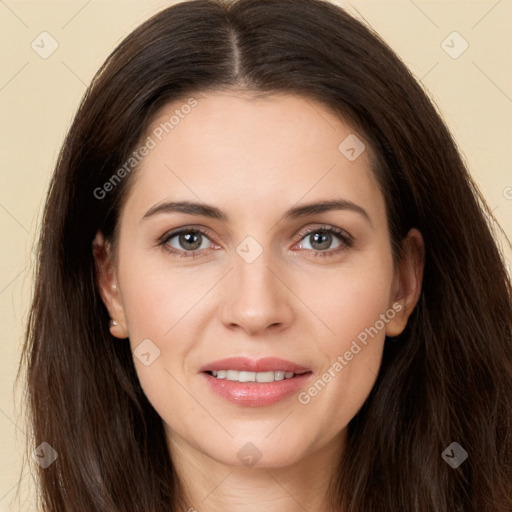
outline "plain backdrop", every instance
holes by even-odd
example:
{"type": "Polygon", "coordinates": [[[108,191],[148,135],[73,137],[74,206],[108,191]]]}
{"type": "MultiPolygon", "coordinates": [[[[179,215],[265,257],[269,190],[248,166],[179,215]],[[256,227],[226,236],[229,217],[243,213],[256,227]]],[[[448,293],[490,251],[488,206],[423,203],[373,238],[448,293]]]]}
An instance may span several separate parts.
{"type": "MultiPolygon", "coordinates": [[[[15,388],[15,379],[33,282],[34,244],[50,177],[62,142],[79,102],[96,70],[125,35],[150,16],[173,2],[158,0],[124,1],[120,0],[34,1],[0,0],[0,42],[1,52],[0,81],[0,224],[1,228],[0,297],[1,352],[0,359],[0,511],[34,510],[34,485],[29,466],[21,467],[27,428],[23,415],[21,387],[15,388]],[[21,478],[21,506],[15,498],[17,485],[21,478]],[[58,46],[50,56],[51,45],[58,46]]],[[[427,90],[453,133],[474,177],[498,220],[510,238],[512,231],[512,175],[510,161],[510,148],[512,141],[512,74],[510,61],[512,0],[459,0],[453,1],[415,0],[386,1],[378,0],[356,0],[352,2],[337,2],[372,25],[399,55],[427,90]]],[[[504,253],[510,265],[512,251],[504,246],[504,253]]]]}

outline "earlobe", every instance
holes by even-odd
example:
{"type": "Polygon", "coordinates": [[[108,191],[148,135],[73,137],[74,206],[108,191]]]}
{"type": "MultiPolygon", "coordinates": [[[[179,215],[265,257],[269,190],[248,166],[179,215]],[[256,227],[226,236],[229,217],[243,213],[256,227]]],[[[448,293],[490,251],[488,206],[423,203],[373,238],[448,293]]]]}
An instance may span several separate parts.
{"type": "Polygon", "coordinates": [[[393,312],[394,310],[394,315],[392,319],[390,319],[386,326],[385,332],[386,336],[392,338],[399,335],[404,330],[407,323],[408,315],[405,314],[405,310],[404,306],[403,301],[396,301],[392,306],[393,312]]]}
{"type": "Polygon", "coordinates": [[[386,336],[391,337],[395,337],[402,333],[406,326],[409,317],[416,305],[419,299],[421,291],[423,277],[425,254],[424,242],[421,234],[416,228],[412,228],[402,242],[402,251],[400,261],[398,265],[396,279],[396,284],[392,301],[392,306],[396,313],[393,319],[389,321],[386,327],[386,336]]]}
{"type": "Polygon", "coordinates": [[[109,326],[111,334],[116,337],[123,339],[128,337],[123,305],[118,287],[116,271],[115,266],[112,260],[111,246],[105,239],[102,233],[98,231],[92,244],[92,248],[96,271],[96,281],[101,298],[107,309],[111,318],[109,326]]]}

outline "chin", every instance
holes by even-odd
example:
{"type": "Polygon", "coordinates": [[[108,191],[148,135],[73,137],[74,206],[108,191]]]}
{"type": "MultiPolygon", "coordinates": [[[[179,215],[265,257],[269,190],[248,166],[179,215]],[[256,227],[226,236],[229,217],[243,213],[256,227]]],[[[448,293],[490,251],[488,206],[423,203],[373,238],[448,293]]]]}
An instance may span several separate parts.
{"type": "Polygon", "coordinates": [[[281,468],[293,465],[299,461],[306,455],[304,452],[304,437],[302,434],[296,443],[288,436],[288,444],[278,437],[273,440],[271,434],[268,438],[266,432],[258,436],[237,436],[227,442],[225,446],[221,447],[215,442],[215,446],[221,449],[214,452],[209,451],[209,456],[221,463],[232,466],[259,469],[281,468]],[[300,443],[301,449],[297,448],[297,443],[300,443]]]}

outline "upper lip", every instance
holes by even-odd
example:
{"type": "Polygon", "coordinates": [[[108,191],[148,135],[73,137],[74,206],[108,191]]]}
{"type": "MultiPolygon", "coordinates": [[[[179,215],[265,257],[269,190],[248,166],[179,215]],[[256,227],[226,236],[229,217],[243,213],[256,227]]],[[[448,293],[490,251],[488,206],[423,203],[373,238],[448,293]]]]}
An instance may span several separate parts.
{"type": "Polygon", "coordinates": [[[199,369],[202,372],[210,371],[227,370],[248,371],[255,372],[280,371],[302,373],[310,371],[310,369],[293,362],[274,357],[267,357],[255,360],[245,357],[231,357],[207,363],[199,369]]]}

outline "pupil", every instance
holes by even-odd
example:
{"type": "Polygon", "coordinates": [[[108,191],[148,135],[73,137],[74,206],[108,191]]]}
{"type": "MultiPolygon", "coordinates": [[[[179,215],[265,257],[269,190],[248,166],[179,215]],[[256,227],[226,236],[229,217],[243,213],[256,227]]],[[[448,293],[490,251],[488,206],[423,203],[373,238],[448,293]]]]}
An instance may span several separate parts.
{"type": "Polygon", "coordinates": [[[196,234],[188,233],[184,235],[181,235],[181,237],[180,244],[181,242],[183,247],[187,247],[187,243],[189,246],[188,248],[194,250],[200,247],[200,241],[198,244],[199,236],[196,234]],[[193,240],[195,237],[195,241],[193,240]],[[191,248],[190,246],[191,244],[192,246],[191,248]]]}
{"type": "Polygon", "coordinates": [[[312,243],[319,243],[321,247],[317,247],[320,249],[326,249],[329,247],[330,243],[330,233],[326,233],[325,231],[319,231],[315,233],[312,236],[314,240],[312,243]]]}

